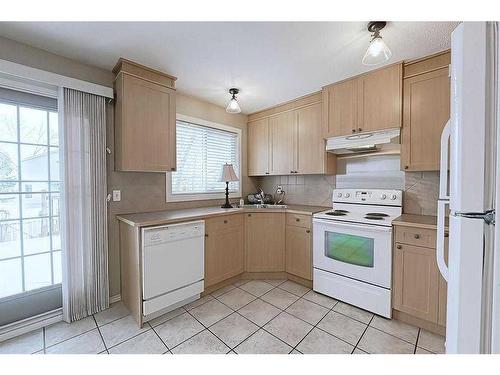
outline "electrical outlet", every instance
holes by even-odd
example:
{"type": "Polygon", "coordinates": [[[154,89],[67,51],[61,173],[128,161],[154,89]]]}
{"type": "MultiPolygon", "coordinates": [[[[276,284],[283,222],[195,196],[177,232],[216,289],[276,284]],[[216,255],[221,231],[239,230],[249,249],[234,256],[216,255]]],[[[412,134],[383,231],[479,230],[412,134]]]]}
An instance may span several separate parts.
{"type": "Polygon", "coordinates": [[[116,202],[117,202],[121,201],[121,190],[113,190],[113,201],[116,202]]]}

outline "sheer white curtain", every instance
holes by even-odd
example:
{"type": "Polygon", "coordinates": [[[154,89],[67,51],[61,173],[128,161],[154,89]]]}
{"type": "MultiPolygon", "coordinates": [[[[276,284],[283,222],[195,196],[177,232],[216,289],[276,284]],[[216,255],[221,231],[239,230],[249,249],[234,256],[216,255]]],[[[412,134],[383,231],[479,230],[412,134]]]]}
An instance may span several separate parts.
{"type": "Polygon", "coordinates": [[[107,206],[106,173],[106,99],[103,97],[63,87],[60,97],[62,102],[60,130],[63,135],[62,147],[63,159],[61,167],[63,176],[62,223],[61,231],[63,244],[62,262],[63,274],[62,286],[63,296],[63,319],[68,322],[80,319],[109,307],[108,272],[107,206]]]}

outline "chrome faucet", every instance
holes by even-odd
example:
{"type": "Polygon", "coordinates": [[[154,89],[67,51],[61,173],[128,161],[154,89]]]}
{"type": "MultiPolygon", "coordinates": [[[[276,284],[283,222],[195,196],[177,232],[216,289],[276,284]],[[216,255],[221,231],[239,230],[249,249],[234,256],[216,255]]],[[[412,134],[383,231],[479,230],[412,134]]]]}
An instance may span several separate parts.
{"type": "Polygon", "coordinates": [[[265,204],[264,199],[265,194],[263,190],[260,187],[257,189],[261,191],[257,194],[255,196],[260,202],[261,205],[264,205],[265,204]]]}

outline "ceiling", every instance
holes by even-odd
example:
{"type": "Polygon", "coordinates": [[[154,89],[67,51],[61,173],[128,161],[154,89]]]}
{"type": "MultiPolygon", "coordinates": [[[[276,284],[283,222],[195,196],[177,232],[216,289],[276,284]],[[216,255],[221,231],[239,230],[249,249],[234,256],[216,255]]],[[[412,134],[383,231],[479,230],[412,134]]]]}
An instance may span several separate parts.
{"type": "MultiPolygon", "coordinates": [[[[1,22],[0,35],[39,48],[88,64],[111,70],[120,56],[179,77],[176,85],[180,92],[195,96],[222,106],[227,105],[230,87],[240,88],[239,100],[243,113],[251,113],[320,90],[322,86],[370,70],[360,62],[371,37],[366,28],[367,22],[91,22],[1,22]]],[[[459,22],[389,22],[381,34],[393,53],[388,63],[427,55],[450,47],[450,35],[459,22]]]]}

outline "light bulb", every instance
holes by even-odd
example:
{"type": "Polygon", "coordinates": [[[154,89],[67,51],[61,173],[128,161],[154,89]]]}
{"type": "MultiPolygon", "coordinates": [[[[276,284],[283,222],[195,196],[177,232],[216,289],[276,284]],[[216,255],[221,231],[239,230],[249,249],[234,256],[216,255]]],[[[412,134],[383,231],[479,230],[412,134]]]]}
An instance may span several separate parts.
{"type": "Polygon", "coordinates": [[[363,58],[362,63],[365,65],[377,65],[389,60],[392,55],[390,50],[383,40],[381,36],[377,34],[373,37],[367,50],[363,58]]]}
{"type": "Polygon", "coordinates": [[[230,101],[226,109],[226,112],[231,113],[240,113],[241,111],[241,110],[236,98],[234,96],[230,101]]]}

